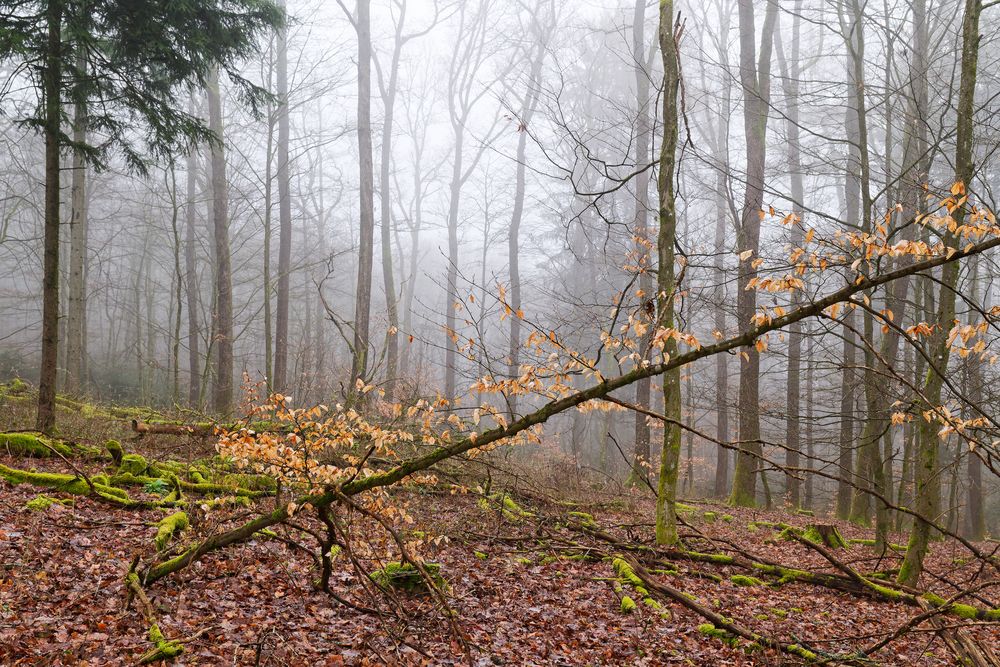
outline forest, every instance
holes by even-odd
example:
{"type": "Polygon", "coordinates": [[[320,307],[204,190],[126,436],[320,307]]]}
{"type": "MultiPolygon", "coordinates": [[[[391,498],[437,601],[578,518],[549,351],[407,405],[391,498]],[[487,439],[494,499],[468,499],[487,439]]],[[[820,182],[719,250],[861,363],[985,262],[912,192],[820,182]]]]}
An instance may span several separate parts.
{"type": "Polygon", "coordinates": [[[1000,229],[995,179],[1000,170],[1000,0],[0,0],[0,642],[0,665],[931,665],[1000,666],[1000,398],[988,388],[1000,379],[1000,229]]]}

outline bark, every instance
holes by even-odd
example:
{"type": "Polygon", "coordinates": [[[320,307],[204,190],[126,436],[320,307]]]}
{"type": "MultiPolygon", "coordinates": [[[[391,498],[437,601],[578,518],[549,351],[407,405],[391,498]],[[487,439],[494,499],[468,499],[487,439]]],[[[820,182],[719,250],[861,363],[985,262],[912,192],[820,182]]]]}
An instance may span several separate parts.
{"type": "Polygon", "coordinates": [[[348,389],[350,396],[360,396],[356,389],[357,381],[368,381],[370,316],[374,234],[374,174],[372,150],[371,109],[371,57],[370,0],[357,0],[356,28],[358,39],[358,105],[357,112],[360,188],[360,221],[358,267],[355,309],[351,385],[348,389]]]}
{"type": "Polygon", "coordinates": [[[61,36],[62,0],[49,0],[46,10],[47,36],[44,65],[42,74],[44,106],[45,182],[43,261],[41,355],[39,388],[35,429],[49,434],[54,428],[58,354],[60,215],[60,135],[61,110],[60,85],[63,54],[61,36]]]}
{"type": "MultiPolygon", "coordinates": [[[[658,197],[658,216],[657,325],[669,330],[675,327],[675,297],[678,288],[674,272],[675,262],[674,248],[677,237],[677,221],[674,186],[678,137],[678,115],[677,96],[679,84],[679,56],[674,33],[674,10],[672,0],[661,0],[659,19],[659,41],[663,67],[662,137],[657,185],[658,197]]],[[[681,443],[681,429],[677,423],[664,424],[656,504],[656,543],[672,545],[678,542],[676,511],[676,499],[681,443]]],[[[678,422],[682,419],[680,365],[663,373],[662,384],[666,416],[678,422]]],[[[664,358],[671,359],[678,355],[677,341],[669,336],[663,350],[664,358]]]]}
{"type": "MultiPolygon", "coordinates": [[[[86,163],[79,151],[73,154],[71,200],[69,288],[66,330],[66,391],[74,395],[87,391],[87,321],[86,317],[87,297],[88,223],[86,181],[86,163]]],[[[80,144],[86,143],[86,105],[79,101],[74,107],[73,141],[80,144]]],[[[77,58],[77,68],[85,73],[85,61],[80,54],[77,58]]]]}
{"type": "MultiPolygon", "coordinates": [[[[919,420],[917,428],[917,464],[915,468],[915,508],[918,514],[910,533],[907,552],[898,576],[899,583],[913,586],[919,579],[928,547],[932,521],[936,518],[940,499],[940,477],[938,467],[938,425],[935,421],[919,420]]],[[[973,143],[974,102],[979,52],[979,21],[982,0],[966,0],[962,29],[961,75],[957,111],[955,170],[958,197],[969,194],[974,174],[973,143]]],[[[948,337],[955,315],[956,290],[960,269],[960,261],[947,263],[942,269],[936,323],[929,347],[933,368],[929,369],[923,390],[929,409],[936,410],[941,404],[944,375],[947,371],[950,352],[948,337]]],[[[962,201],[950,212],[957,226],[962,226],[967,206],[962,201]]],[[[951,247],[960,245],[962,241],[949,232],[945,232],[944,242],[951,247]]]]}
{"type": "MultiPolygon", "coordinates": [[[[288,52],[287,25],[283,24],[277,32],[276,91],[278,99],[277,119],[278,133],[276,175],[278,186],[279,210],[279,232],[278,275],[276,299],[275,328],[272,389],[277,392],[285,392],[288,384],[288,341],[292,232],[289,151],[290,128],[288,95],[288,52]]],[[[278,0],[278,5],[284,12],[286,0],[278,0]]],[[[269,282],[265,288],[271,289],[269,282]]]]}
{"type": "Polygon", "coordinates": [[[175,405],[179,404],[180,396],[180,352],[183,303],[183,274],[181,264],[181,256],[183,251],[179,224],[179,198],[177,190],[176,167],[172,161],[169,167],[171,206],[171,229],[173,257],[174,262],[172,287],[174,291],[171,298],[175,308],[171,336],[171,350],[170,367],[172,371],[171,384],[172,384],[171,399],[175,405]]]}
{"type": "Polygon", "coordinates": [[[186,166],[185,240],[184,245],[184,282],[186,294],[188,330],[187,334],[188,348],[188,405],[194,407],[199,407],[201,391],[201,367],[199,309],[199,284],[196,263],[197,232],[196,227],[197,212],[196,207],[196,152],[193,148],[187,157],[186,166]]]}
{"type": "MultiPolygon", "coordinates": [[[[716,131],[715,152],[716,165],[713,276],[715,287],[714,328],[723,336],[727,326],[725,306],[727,302],[726,293],[726,276],[724,258],[727,253],[726,233],[728,210],[728,177],[729,169],[728,158],[729,120],[732,107],[732,87],[726,77],[716,131]]],[[[716,359],[715,368],[716,438],[722,442],[729,442],[729,367],[727,355],[720,355],[716,359]]],[[[730,450],[720,447],[717,451],[714,491],[716,497],[722,498],[728,493],[731,455],[730,450]]],[[[721,19],[720,34],[729,36],[731,12],[724,12],[721,19]]],[[[719,40],[718,61],[728,64],[727,40],[719,40]]]]}
{"type": "MultiPolygon", "coordinates": [[[[967,538],[976,541],[984,539],[986,532],[984,506],[983,463],[978,452],[974,450],[969,452],[967,462],[967,474],[968,480],[966,504],[967,508],[965,529],[967,538]]],[[[981,405],[984,381],[981,361],[976,355],[970,354],[964,361],[964,382],[966,395],[973,406],[981,405]]],[[[970,298],[971,303],[979,303],[979,262],[977,257],[971,261],[973,268],[969,286],[970,298]]],[[[974,324],[974,311],[969,311],[969,324],[974,324]]]]}
{"type": "MultiPolygon", "coordinates": [[[[811,470],[814,463],[814,400],[813,396],[815,377],[815,366],[813,354],[813,342],[806,331],[805,350],[806,375],[805,382],[805,417],[806,421],[805,434],[806,456],[806,468],[811,470]]],[[[814,476],[806,472],[804,487],[804,497],[803,508],[814,509],[814,476]]]]}
{"type": "MultiPolygon", "coordinates": [[[[643,304],[653,299],[649,246],[648,207],[649,172],[643,168],[649,158],[651,134],[649,113],[650,91],[650,74],[645,66],[645,0],[636,0],[634,7],[632,33],[632,53],[636,93],[637,124],[634,159],[635,169],[640,170],[635,180],[636,195],[633,222],[633,232],[638,240],[635,248],[638,258],[637,263],[640,271],[639,288],[643,294],[641,300],[643,304]]],[[[650,464],[650,429],[645,415],[637,412],[635,416],[634,445],[631,481],[635,483],[647,478],[650,464]]],[[[645,379],[636,384],[636,404],[641,407],[650,408],[651,380],[645,379]]],[[[645,353],[649,344],[650,336],[646,335],[641,342],[641,348],[645,353]]],[[[653,311],[643,306],[641,313],[653,311]]]]}
{"type": "Polygon", "coordinates": [[[222,108],[217,70],[212,71],[207,85],[209,116],[209,126],[215,136],[211,151],[212,209],[214,239],[215,285],[213,320],[215,367],[213,399],[213,411],[223,415],[229,414],[232,408],[234,363],[233,356],[233,312],[231,266],[229,240],[228,187],[223,139],[222,108]]]}
{"type": "MultiPolygon", "coordinates": [[[[860,477],[855,474],[855,428],[856,416],[855,395],[857,380],[856,362],[857,342],[855,332],[857,315],[850,307],[844,314],[842,331],[843,341],[839,454],[840,479],[837,489],[837,517],[841,519],[851,518],[851,507],[854,487],[860,486],[860,477]]],[[[859,145],[860,137],[857,87],[851,87],[848,94],[850,100],[845,112],[845,124],[848,144],[844,185],[845,226],[849,231],[859,229],[861,225],[859,203],[861,187],[859,145]]]]}
{"type": "MultiPolygon", "coordinates": [[[[792,212],[801,222],[804,211],[804,191],[801,155],[799,99],[800,61],[800,19],[803,1],[797,0],[792,11],[793,15],[790,62],[785,62],[781,36],[776,34],[777,54],[782,76],[782,83],[786,109],[786,137],[788,168],[792,206],[792,212]]],[[[800,415],[802,338],[801,323],[797,323],[789,328],[788,360],[786,390],[786,466],[791,470],[799,469],[801,440],[801,419],[800,415]]],[[[801,482],[795,475],[786,476],[787,486],[786,500],[795,508],[801,506],[801,482]]],[[[804,235],[802,225],[793,221],[790,242],[793,249],[804,246],[804,235]]],[[[795,291],[792,296],[792,308],[798,307],[802,300],[801,292],[795,291]]]]}
{"type": "MultiPolygon", "coordinates": [[[[738,252],[753,251],[750,256],[739,264],[737,309],[740,331],[748,331],[757,306],[756,292],[745,287],[757,275],[752,263],[759,253],[760,214],[763,209],[763,193],[765,177],[766,135],[770,93],[770,74],[773,34],[777,18],[778,3],[774,0],[768,0],[762,31],[759,55],[755,46],[756,31],[754,16],[754,3],[750,0],[740,0],[738,4],[740,40],[740,79],[744,94],[744,127],[747,144],[746,187],[738,234],[738,252]]],[[[751,345],[740,353],[739,438],[742,444],[737,458],[730,503],[737,506],[752,506],[756,504],[757,455],[761,454],[759,389],[760,361],[756,348],[751,345]]]]}
{"type": "Polygon", "coordinates": [[[398,84],[399,63],[404,40],[402,33],[407,6],[404,1],[399,7],[400,14],[397,18],[394,47],[391,59],[388,84],[381,90],[384,109],[380,163],[380,234],[382,273],[388,320],[386,366],[385,398],[390,402],[394,400],[399,374],[399,317],[391,248],[391,204],[390,171],[392,159],[392,140],[395,104],[398,84]]]}

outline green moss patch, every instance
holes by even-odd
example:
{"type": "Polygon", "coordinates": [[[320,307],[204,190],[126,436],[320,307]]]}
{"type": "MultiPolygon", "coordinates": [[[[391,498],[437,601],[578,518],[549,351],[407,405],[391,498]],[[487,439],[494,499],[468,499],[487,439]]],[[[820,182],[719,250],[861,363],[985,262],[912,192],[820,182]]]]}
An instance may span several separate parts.
{"type": "MultiPolygon", "coordinates": [[[[369,577],[381,587],[415,592],[416,591],[428,591],[427,583],[419,571],[411,563],[389,562],[381,569],[370,573],[369,577]]],[[[440,563],[427,562],[423,564],[424,568],[430,576],[436,586],[440,588],[445,586],[445,582],[440,573],[440,563]]]]}
{"type": "Polygon", "coordinates": [[[33,511],[44,511],[54,504],[58,504],[68,506],[72,506],[74,502],[70,499],[59,499],[44,495],[39,495],[25,503],[26,508],[33,511]]]}
{"type": "Polygon", "coordinates": [[[155,646],[151,649],[139,659],[139,664],[149,664],[155,662],[172,659],[180,655],[183,651],[183,647],[179,642],[166,640],[156,623],[153,623],[150,627],[148,635],[149,641],[155,646]]]}
{"type": "MultiPolygon", "coordinates": [[[[43,473],[20,470],[0,465],[0,476],[15,485],[24,483],[56,490],[77,495],[91,495],[92,489],[84,479],[71,475],[52,473],[43,473]]],[[[130,502],[127,492],[119,488],[94,482],[93,491],[103,498],[125,504],[130,502]]]]}
{"type": "Polygon", "coordinates": [[[154,543],[158,551],[163,551],[173,538],[189,527],[189,520],[187,514],[182,511],[178,511],[162,519],[157,525],[158,530],[154,539],[154,543]]]}
{"type": "Polygon", "coordinates": [[[743,575],[734,575],[730,577],[730,581],[734,584],[738,586],[751,587],[764,585],[763,581],[754,577],[743,575]]]}
{"type": "Polygon", "coordinates": [[[56,456],[56,451],[63,456],[69,457],[73,455],[72,448],[60,442],[46,438],[40,435],[29,433],[0,433],[0,450],[5,451],[13,455],[40,458],[45,458],[56,456]]]}
{"type": "Polygon", "coordinates": [[[705,623],[698,626],[697,629],[700,634],[717,639],[733,647],[739,646],[739,639],[723,629],[717,628],[713,623],[705,623]]]}

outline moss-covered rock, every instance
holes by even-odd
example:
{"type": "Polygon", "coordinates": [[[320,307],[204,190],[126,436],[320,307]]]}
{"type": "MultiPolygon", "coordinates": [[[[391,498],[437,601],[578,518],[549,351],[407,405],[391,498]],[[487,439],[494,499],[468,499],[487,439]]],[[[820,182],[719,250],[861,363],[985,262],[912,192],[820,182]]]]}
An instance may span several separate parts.
{"type": "Polygon", "coordinates": [[[120,442],[110,438],[105,444],[105,448],[116,466],[120,466],[125,455],[125,452],[120,442]]]}
{"type": "MultiPolygon", "coordinates": [[[[136,454],[124,454],[118,468],[118,475],[124,475],[126,474],[138,476],[145,476],[149,468],[149,464],[143,456],[136,454]]],[[[150,475],[156,477],[159,475],[150,475]]]]}
{"type": "Polygon", "coordinates": [[[39,495],[25,503],[26,508],[33,511],[42,511],[46,510],[54,504],[58,504],[68,506],[72,506],[74,502],[70,499],[59,499],[44,495],[39,495]]]}
{"type": "Polygon", "coordinates": [[[637,606],[634,600],[626,595],[622,597],[620,604],[620,609],[622,613],[627,614],[634,612],[637,606]]]}
{"type": "MultiPolygon", "coordinates": [[[[428,591],[427,583],[417,568],[410,563],[388,562],[384,567],[369,574],[370,578],[381,587],[412,591],[428,591]]],[[[426,562],[422,564],[436,586],[440,588],[445,586],[445,582],[440,573],[440,563],[426,562]]]]}

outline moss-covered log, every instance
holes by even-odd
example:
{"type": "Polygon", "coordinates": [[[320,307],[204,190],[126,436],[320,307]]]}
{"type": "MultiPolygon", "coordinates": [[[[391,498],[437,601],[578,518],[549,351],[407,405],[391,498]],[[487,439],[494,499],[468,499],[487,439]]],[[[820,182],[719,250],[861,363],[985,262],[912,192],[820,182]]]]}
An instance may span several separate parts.
{"type": "Polygon", "coordinates": [[[36,486],[48,488],[76,495],[87,496],[95,495],[105,500],[126,505],[132,503],[127,492],[120,488],[100,483],[91,478],[92,487],[85,479],[74,475],[36,472],[22,470],[0,465],[0,476],[13,484],[29,484],[36,486]]]}
{"type": "MultiPolygon", "coordinates": [[[[187,482],[178,478],[177,483],[180,489],[187,492],[203,495],[242,496],[249,498],[256,498],[274,495],[274,492],[248,489],[223,484],[187,482]]],[[[164,477],[153,477],[128,473],[119,473],[110,478],[112,484],[120,486],[143,486],[161,484],[165,484],[169,487],[172,486],[172,479],[169,474],[164,477]]]]}
{"type": "Polygon", "coordinates": [[[0,433],[0,450],[15,456],[23,456],[41,458],[46,458],[60,455],[68,457],[73,456],[73,448],[59,441],[50,439],[40,434],[21,432],[12,433],[11,432],[0,433]]]}
{"type": "Polygon", "coordinates": [[[187,514],[182,511],[178,511],[162,519],[157,525],[158,530],[154,539],[154,543],[158,551],[163,551],[173,538],[189,527],[189,520],[187,514]]]}

